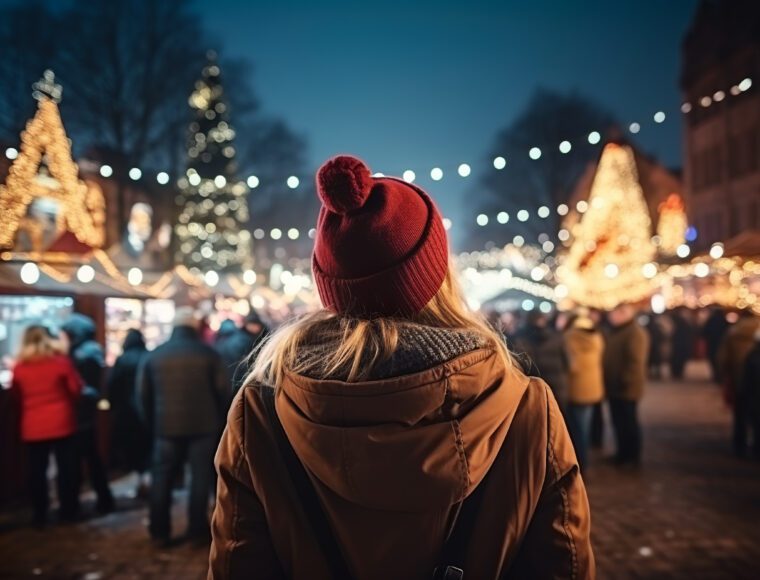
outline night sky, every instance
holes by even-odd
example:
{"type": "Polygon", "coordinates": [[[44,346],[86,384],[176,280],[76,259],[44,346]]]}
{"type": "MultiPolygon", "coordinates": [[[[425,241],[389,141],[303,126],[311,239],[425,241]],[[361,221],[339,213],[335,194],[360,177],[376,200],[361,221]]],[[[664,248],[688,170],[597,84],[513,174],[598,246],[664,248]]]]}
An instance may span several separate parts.
{"type": "Polygon", "coordinates": [[[486,167],[485,155],[496,131],[509,124],[525,105],[533,90],[540,86],[563,91],[577,90],[607,106],[626,124],[637,120],[643,128],[633,141],[671,166],[681,166],[679,75],[681,41],[696,8],[697,0],[616,0],[460,2],[372,2],[228,0],[194,0],[210,31],[223,40],[227,54],[248,56],[255,64],[255,83],[266,111],[285,118],[294,130],[308,137],[310,159],[314,166],[333,154],[348,152],[364,157],[373,170],[398,175],[410,167],[441,204],[445,214],[460,211],[468,184],[486,167]],[[454,172],[461,161],[472,164],[473,175],[463,180],[454,172]],[[444,169],[444,181],[431,182],[428,171],[436,165],[444,169]],[[666,122],[657,126],[651,118],[658,109],[667,112],[666,122]]]}

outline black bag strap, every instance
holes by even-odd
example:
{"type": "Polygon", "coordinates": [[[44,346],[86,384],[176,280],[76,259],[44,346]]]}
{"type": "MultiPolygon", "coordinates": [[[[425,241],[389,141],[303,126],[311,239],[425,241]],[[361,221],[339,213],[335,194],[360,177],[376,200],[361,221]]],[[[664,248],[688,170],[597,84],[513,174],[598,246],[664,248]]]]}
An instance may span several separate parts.
{"type": "Polygon", "coordinates": [[[275,404],[275,389],[263,386],[259,389],[265,406],[268,422],[276,440],[279,451],[304,511],[314,534],[326,559],[331,572],[330,577],[335,580],[352,580],[352,577],[315,489],[303,465],[297,456],[277,415],[275,404]]]}
{"type": "MultiPolygon", "coordinates": [[[[317,540],[328,563],[332,580],[353,580],[349,570],[315,489],[303,465],[298,458],[276,413],[275,400],[275,389],[263,385],[260,390],[265,407],[268,421],[273,433],[290,478],[317,540]]],[[[468,545],[474,531],[477,516],[481,506],[486,485],[491,469],[472,493],[459,505],[449,534],[445,541],[437,566],[433,574],[433,580],[463,580],[468,545]]]]}

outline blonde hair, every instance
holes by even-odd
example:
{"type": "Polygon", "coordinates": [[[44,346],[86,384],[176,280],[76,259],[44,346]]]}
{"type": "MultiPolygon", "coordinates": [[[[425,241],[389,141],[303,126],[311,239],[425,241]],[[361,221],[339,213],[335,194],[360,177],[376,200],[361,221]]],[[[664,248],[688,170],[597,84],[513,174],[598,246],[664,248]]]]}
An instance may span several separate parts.
{"type": "Polygon", "coordinates": [[[395,317],[383,317],[368,319],[350,317],[323,310],[301,317],[277,330],[250,355],[253,365],[245,383],[255,381],[279,387],[286,371],[318,377],[339,376],[350,382],[362,381],[370,377],[374,366],[391,357],[398,345],[399,331],[402,326],[445,328],[470,331],[481,336],[489,347],[494,349],[507,365],[511,364],[510,356],[502,335],[492,328],[481,315],[468,308],[451,267],[448,272],[440,289],[420,313],[407,318],[395,317]],[[304,356],[304,345],[328,345],[323,349],[315,349],[315,356],[304,356]]]}
{"type": "Polygon", "coordinates": [[[30,325],[24,332],[20,349],[17,358],[18,362],[24,362],[43,358],[54,355],[58,353],[54,340],[47,328],[40,325],[30,325]]]}

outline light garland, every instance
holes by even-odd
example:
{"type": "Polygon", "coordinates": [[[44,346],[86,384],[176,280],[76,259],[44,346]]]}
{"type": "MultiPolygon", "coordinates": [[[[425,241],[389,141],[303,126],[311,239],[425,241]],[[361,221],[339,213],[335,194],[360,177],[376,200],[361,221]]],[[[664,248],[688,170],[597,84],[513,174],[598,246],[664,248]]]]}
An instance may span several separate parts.
{"type": "Polygon", "coordinates": [[[100,188],[95,184],[88,185],[78,178],[78,168],[71,155],[71,148],[62,123],[56,99],[60,97],[60,87],[54,84],[54,77],[50,71],[46,71],[45,79],[35,85],[35,96],[39,102],[36,114],[27,124],[25,131],[21,135],[21,147],[9,170],[5,185],[0,185],[0,222],[3,226],[0,230],[0,248],[11,248],[30,205],[34,200],[41,197],[52,198],[60,203],[60,211],[57,217],[59,230],[69,229],[79,241],[92,247],[101,247],[105,240],[105,202],[100,188]],[[60,187],[51,187],[36,180],[45,153],[51,176],[58,181],[60,187]]]}

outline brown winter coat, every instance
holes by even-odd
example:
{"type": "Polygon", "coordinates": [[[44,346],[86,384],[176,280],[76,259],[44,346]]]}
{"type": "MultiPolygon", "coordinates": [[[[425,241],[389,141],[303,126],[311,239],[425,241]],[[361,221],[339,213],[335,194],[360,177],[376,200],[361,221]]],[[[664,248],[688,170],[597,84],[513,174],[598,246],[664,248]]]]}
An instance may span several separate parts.
{"type": "MultiPolygon", "coordinates": [[[[478,348],[428,369],[394,378],[355,383],[313,379],[289,373],[275,396],[277,413],[297,454],[309,473],[354,577],[363,580],[412,579],[429,580],[438,557],[453,508],[480,483],[488,470],[492,470],[469,548],[465,578],[481,580],[500,578],[594,578],[594,561],[590,543],[589,505],[572,446],[556,403],[546,384],[505,366],[490,348],[478,348]]],[[[215,461],[219,475],[216,509],[213,516],[209,579],[287,578],[316,580],[329,578],[326,563],[297,502],[266,419],[260,385],[248,385],[235,398],[215,461]]]]}
{"type": "Polygon", "coordinates": [[[645,329],[640,326],[635,319],[627,323],[613,328],[606,337],[603,362],[604,372],[604,381],[607,397],[612,398],[619,398],[636,401],[642,398],[647,376],[647,360],[649,348],[649,336],[645,329]]]}
{"type": "Polygon", "coordinates": [[[760,318],[751,316],[741,318],[726,332],[718,352],[718,364],[722,375],[735,388],[742,384],[744,368],[747,356],[754,346],[754,335],[760,326],[760,318]]]}
{"type": "Polygon", "coordinates": [[[604,340],[600,332],[595,330],[573,327],[565,331],[565,346],[569,362],[568,398],[570,403],[577,404],[593,404],[602,400],[604,396],[603,362],[604,340]]]}

